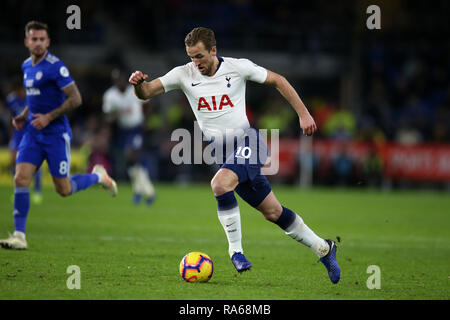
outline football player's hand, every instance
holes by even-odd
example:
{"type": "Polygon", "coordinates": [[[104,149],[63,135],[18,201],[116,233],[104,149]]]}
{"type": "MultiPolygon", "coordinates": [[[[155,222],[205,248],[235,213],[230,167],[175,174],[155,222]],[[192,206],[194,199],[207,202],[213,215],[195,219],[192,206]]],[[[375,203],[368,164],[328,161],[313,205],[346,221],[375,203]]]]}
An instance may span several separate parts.
{"type": "Polygon", "coordinates": [[[315,122],[311,115],[308,113],[309,114],[303,115],[300,119],[300,126],[302,130],[304,135],[310,136],[314,134],[317,130],[317,127],[315,122]]]}
{"type": "Polygon", "coordinates": [[[15,128],[20,131],[23,127],[26,122],[26,116],[22,114],[20,114],[12,119],[12,123],[15,128]]]}
{"type": "Polygon", "coordinates": [[[134,71],[136,72],[132,73],[129,79],[129,83],[133,85],[138,85],[142,83],[142,82],[148,78],[148,75],[146,74],[144,74],[140,71],[134,71]]]}
{"type": "Polygon", "coordinates": [[[50,122],[51,121],[50,116],[51,115],[45,114],[33,114],[32,117],[34,118],[31,122],[31,123],[36,129],[41,130],[45,128],[50,122]]]}

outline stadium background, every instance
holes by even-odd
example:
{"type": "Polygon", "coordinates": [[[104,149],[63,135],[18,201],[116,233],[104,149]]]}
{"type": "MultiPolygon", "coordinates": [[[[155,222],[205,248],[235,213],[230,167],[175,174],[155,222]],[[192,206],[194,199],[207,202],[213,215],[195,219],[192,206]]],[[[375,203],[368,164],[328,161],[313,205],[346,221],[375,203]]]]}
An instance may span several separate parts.
{"type": "MultiPolygon", "coordinates": [[[[49,23],[51,43],[50,50],[67,64],[82,93],[84,104],[70,115],[73,134],[72,172],[86,171],[93,162],[102,161],[119,180],[126,180],[122,152],[114,147],[116,128],[106,122],[101,110],[103,92],[112,85],[110,77],[112,68],[123,67],[130,71],[139,69],[157,78],[175,66],[188,62],[183,43],[184,35],[196,26],[210,27],[215,31],[220,55],[249,58],[260,65],[286,76],[295,87],[315,118],[320,130],[312,140],[301,136],[296,114],[277,92],[253,83],[248,84],[247,97],[249,121],[257,128],[280,128],[280,173],[270,181],[292,184],[389,188],[405,187],[449,190],[450,182],[450,42],[449,2],[445,1],[421,2],[395,1],[262,1],[236,0],[227,2],[209,1],[207,5],[192,1],[135,1],[131,3],[103,1],[8,1],[0,2],[0,57],[2,64],[0,71],[0,183],[12,184],[7,146],[10,130],[10,116],[4,104],[13,82],[21,76],[20,64],[29,56],[23,44],[23,29],[26,22],[33,19],[49,23]],[[368,30],[366,26],[366,7],[375,3],[381,7],[381,30],[368,30]],[[66,7],[75,3],[81,7],[81,30],[68,30],[66,7]],[[310,162],[303,162],[299,149],[312,143],[313,152],[310,162]],[[311,167],[310,176],[304,174],[307,167],[311,167]]],[[[193,130],[193,115],[182,92],[174,92],[151,100],[146,109],[146,158],[152,178],[156,181],[186,182],[208,181],[216,168],[200,165],[175,166],[170,162],[171,131],[181,127],[193,130]]]]}

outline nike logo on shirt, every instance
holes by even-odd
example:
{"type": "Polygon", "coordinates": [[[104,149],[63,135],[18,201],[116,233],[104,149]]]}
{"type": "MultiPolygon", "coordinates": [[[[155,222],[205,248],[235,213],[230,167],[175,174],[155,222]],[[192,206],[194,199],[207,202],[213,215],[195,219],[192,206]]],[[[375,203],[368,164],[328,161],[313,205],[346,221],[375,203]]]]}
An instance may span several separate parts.
{"type": "Polygon", "coordinates": [[[195,83],[191,83],[192,88],[193,87],[198,85],[202,83],[201,82],[197,83],[193,84],[195,83]]]}

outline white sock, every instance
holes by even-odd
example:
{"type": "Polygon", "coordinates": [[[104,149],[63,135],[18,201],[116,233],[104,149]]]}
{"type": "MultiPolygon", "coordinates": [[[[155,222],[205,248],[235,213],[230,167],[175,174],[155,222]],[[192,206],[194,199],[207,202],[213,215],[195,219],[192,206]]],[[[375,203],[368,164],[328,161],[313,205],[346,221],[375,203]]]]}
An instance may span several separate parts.
{"type": "Polygon", "coordinates": [[[141,194],[142,192],[142,188],[139,177],[139,173],[140,169],[138,165],[134,165],[128,169],[128,175],[129,175],[132,187],[133,193],[137,194],[141,194]]]}
{"type": "Polygon", "coordinates": [[[295,240],[305,245],[306,246],[311,248],[314,253],[321,257],[325,256],[329,250],[329,246],[327,242],[323,239],[319,237],[305,224],[300,216],[296,215],[295,219],[291,226],[290,226],[285,230],[286,234],[295,240]]]}
{"type": "Polygon", "coordinates": [[[218,210],[218,217],[223,227],[227,237],[229,245],[229,252],[230,258],[234,252],[239,252],[243,253],[242,242],[241,226],[240,217],[240,211],[238,206],[228,210],[218,210]]]}
{"type": "Polygon", "coordinates": [[[18,231],[14,231],[13,235],[16,236],[17,236],[25,240],[25,233],[18,231]]]}
{"type": "Polygon", "coordinates": [[[93,173],[96,174],[98,177],[98,183],[100,183],[104,182],[103,175],[100,175],[102,174],[95,172],[97,173],[93,173]]]}
{"type": "Polygon", "coordinates": [[[143,166],[139,167],[139,182],[146,197],[153,197],[155,193],[155,190],[150,178],[148,172],[143,166]]]}

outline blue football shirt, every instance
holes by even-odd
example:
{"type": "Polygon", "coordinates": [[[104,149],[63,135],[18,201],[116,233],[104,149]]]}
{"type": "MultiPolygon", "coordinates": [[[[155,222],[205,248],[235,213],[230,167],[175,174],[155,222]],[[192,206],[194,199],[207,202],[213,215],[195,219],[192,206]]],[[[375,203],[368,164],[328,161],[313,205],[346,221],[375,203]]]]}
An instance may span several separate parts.
{"type": "MultiPolygon", "coordinates": [[[[24,61],[22,65],[22,69],[24,78],[24,85],[27,95],[27,103],[29,110],[29,121],[33,120],[32,115],[37,113],[46,114],[61,106],[66,97],[62,89],[74,82],[70,75],[69,70],[61,60],[48,51],[45,58],[33,66],[31,57],[24,61]]],[[[64,132],[70,132],[70,126],[66,115],[63,115],[58,118],[51,121],[47,127],[39,131],[30,124],[27,129],[32,130],[45,134],[59,133],[64,132]]]]}
{"type": "Polygon", "coordinates": [[[18,96],[15,92],[12,92],[7,95],[6,100],[6,104],[9,109],[11,112],[13,117],[17,116],[23,111],[26,106],[26,97],[22,98],[18,96]]]}
{"type": "MultiPolygon", "coordinates": [[[[20,97],[14,92],[12,92],[7,95],[6,100],[6,104],[9,110],[11,111],[12,117],[15,117],[22,113],[26,106],[26,97],[20,97]]],[[[14,128],[13,134],[9,142],[9,146],[11,150],[17,150],[21,140],[27,124],[25,124],[24,129],[20,131],[14,128]]]]}

